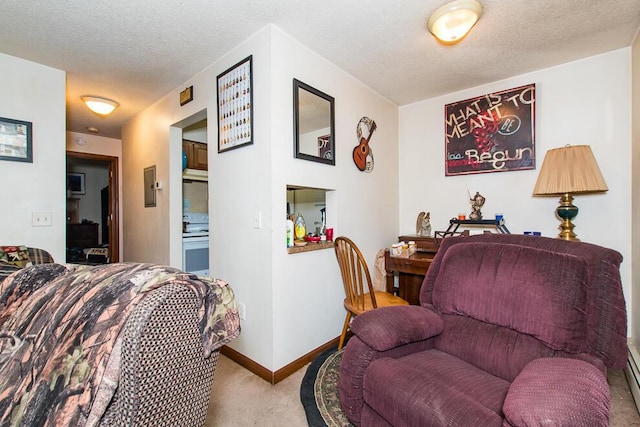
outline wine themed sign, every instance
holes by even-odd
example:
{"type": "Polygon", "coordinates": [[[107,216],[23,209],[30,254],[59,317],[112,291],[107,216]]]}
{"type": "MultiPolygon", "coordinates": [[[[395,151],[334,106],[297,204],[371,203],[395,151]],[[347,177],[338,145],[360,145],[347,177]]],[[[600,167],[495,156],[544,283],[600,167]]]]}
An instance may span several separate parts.
{"type": "Polygon", "coordinates": [[[445,175],[450,176],[494,172],[535,169],[535,83],[445,105],[445,175]]]}
{"type": "Polygon", "coordinates": [[[218,153],[245,145],[253,143],[252,86],[252,55],[217,76],[218,125],[218,153]]]}

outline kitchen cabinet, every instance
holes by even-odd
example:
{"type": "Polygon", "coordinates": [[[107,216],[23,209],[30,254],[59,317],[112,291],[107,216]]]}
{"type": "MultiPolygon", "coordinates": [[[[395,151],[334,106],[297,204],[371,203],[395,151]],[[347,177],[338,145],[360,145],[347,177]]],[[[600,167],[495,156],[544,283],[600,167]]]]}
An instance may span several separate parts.
{"type": "Polygon", "coordinates": [[[208,148],[207,144],[197,142],[193,141],[183,140],[183,149],[186,154],[187,158],[187,169],[208,170],[208,148]]]}

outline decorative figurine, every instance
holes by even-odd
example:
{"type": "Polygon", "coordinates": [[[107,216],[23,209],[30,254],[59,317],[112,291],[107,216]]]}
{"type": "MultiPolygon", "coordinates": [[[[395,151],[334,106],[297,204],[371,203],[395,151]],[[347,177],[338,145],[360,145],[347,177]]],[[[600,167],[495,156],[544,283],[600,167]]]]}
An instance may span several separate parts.
{"type": "Polygon", "coordinates": [[[431,237],[431,231],[430,216],[430,212],[424,213],[426,212],[419,212],[416,223],[416,235],[426,237],[431,237]]]}
{"type": "Polygon", "coordinates": [[[485,198],[478,192],[476,192],[475,196],[469,200],[472,204],[472,211],[468,217],[472,220],[481,220],[482,216],[481,209],[485,202],[485,198]]]}

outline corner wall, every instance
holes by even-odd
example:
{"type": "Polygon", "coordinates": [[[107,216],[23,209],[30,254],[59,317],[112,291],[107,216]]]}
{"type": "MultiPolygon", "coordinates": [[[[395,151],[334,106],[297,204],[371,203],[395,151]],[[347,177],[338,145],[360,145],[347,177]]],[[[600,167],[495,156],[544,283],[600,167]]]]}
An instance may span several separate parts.
{"type": "Polygon", "coordinates": [[[0,160],[0,180],[3,184],[3,207],[0,211],[0,244],[23,244],[44,249],[51,253],[56,261],[65,261],[66,208],[65,175],[65,92],[66,88],[65,73],[66,72],[0,53],[0,91],[2,98],[0,105],[0,117],[32,122],[33,128],[33,163],[0,160]],[[52,227],[32,227],[32,212],[51,212],[52,227]]]}
{"type": "Polygon", "coordinates": [[[271,198],[272,236],[270,247],[273,276],[274,368],[279,368],[340,335],[346,312],[343,306],[344,290],[334,250],[330,249],[288,255],[285,247],[286,185],[292,185],[335,190],[327,194],[327,227],[334,227],[334,237],[345,235],[354,240],[364,255],[372,275],[377,251],[397,240],[398,205],[398,107],[347,73],[297,41],[276,27],[272,26],[271,120],[272,162],[271,174],[272,188],[271,198]],[[335,166],[293,158],[293,77],[335,98],[335,166]],[[352,159],[352,152],[359,142],[355,128],[363,116],[373,119],[378,125],[370,140],[370,147],[374,154],[374,170],[370,173],[359,172],[352,159]]]}
{"type": "Polygon", "coordinates": [[[343,71],[291,38],[272,24],[256,33],[206,69],[139,114],[123,128],[124,236],[125,260],[163,263],[181,267],[181,127],[189,118],[206,110],[209,164],[210,274],[230,283],[238,302],[246,306],[246,319],[241,321],[242,334],[228,346],[273,372],[340,335],[345,313],[343,306],[344,293],[333,249],[288,255],[285,242],[286,184],[335,189],[328,201],[328,224],[335,229],[335,235],[345,234],[357,241],[372,268],[377,251],[395,239],[398,220],[397,143],[398,128],[397,107],[343,71]],[[336,101],[336,167],[293,158],[293,102],[292,81],[294,77],[335,97],[336,101]],[[253,55],[254,144],[221,153],[217,153],[217,76],[249,55],[253,55]],[[358,172],[351,158],[353,148],[358,145],[356,126],[362,116],[370,116],[379,126],[370,143],[377,157],[373,173],[358,172]],[[158,179],[165,182],[165,188],[157,194],[158,208],[142,207],[142,169],[156,163],[158,179]],[[194,88],[194,100],[181,108],[178,102],[179,91],[192,84],[194,88]],[[254,228],[255,213],[262,215],[262,228],[254,228]]]}
{"type": "Polygon", "coordinates": [[[580,211],[574,222],[580,240],[616,249],[624,256],[621,273],[628,315],[631,316],[632,289],[631,276],[632,213],[631,114],[631,53],[629,47],[596,56],[409,105],[400,108],[400,232],[405,233],[414,231],[416,214],[421,211],[431,211],[431,223],[434,230],[445,230],[457,212],[470,212],[468,193],[479,192],[487,198],[482,213],[491,218],[495,212],[502,212],[510,232],[519,234],[526,230],[541,231],[543,236],[556,237],[559,233],[555,210],[559,200],[555,197],[533,197],[532,192],[546,151],[567,144],[590,144],[609,189],[608,193],[576,196],[574,202],[580,211]],[[536,170],[489,173],[462,176],[444,177],[444,105],[450,103],[531,83],[536,83],[536,170]]]}

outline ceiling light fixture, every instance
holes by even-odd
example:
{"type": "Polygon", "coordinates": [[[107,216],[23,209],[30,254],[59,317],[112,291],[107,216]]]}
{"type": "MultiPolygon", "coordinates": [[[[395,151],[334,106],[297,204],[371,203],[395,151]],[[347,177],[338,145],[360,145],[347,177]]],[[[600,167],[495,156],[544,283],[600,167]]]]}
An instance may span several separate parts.
{"type": "Polygon", "coordinates": [[[114,111],[119,105],[119,103],[115,101],[106,98],[91,96],[82,96],[81,98],[88,108],[94,112],[101,115],[108,115],[114,111]]]}
{"type": "Polygon", "coordinates": [[[431,14],[427,21],[427,28],[439,41],[445,44],[453,44],[461,41],[476,23],[479,19],[482,13],[483,9],[482,5],[476,0],[456,0],[439,8],[431,14]]]}

